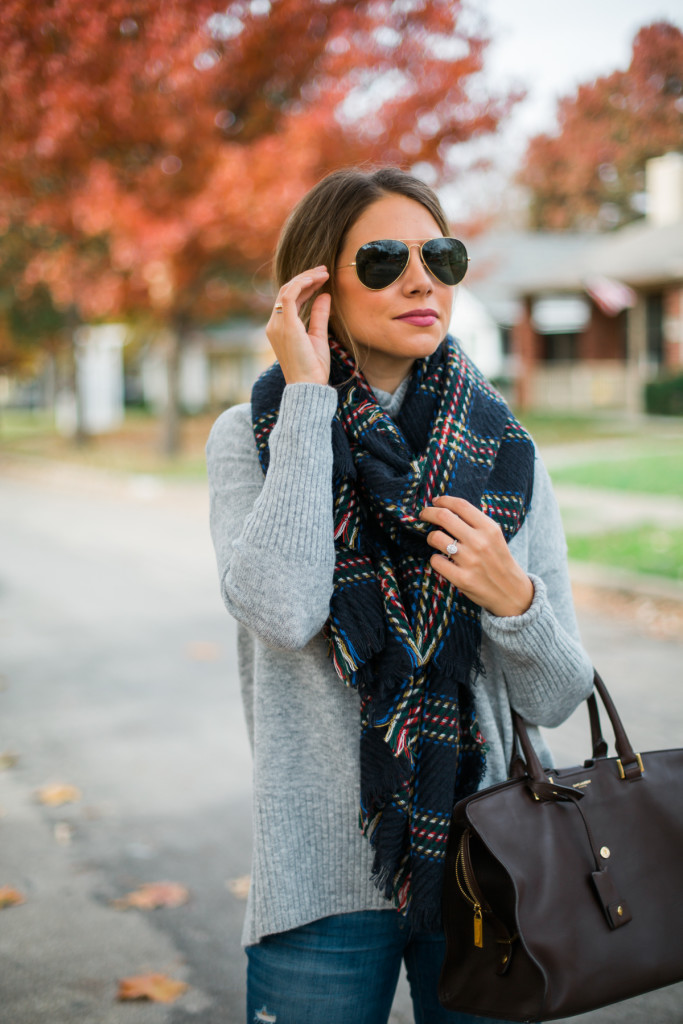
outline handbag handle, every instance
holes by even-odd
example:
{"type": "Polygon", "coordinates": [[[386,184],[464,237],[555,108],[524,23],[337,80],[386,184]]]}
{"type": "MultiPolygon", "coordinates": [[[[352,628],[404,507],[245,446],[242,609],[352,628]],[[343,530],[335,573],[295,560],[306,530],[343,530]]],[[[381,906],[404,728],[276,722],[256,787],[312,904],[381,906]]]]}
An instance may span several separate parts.
{"type": "Polygon", "coordinates": [[[607,741],[603,738],[602,733],[599,711],[595,693],[591,693],[587,700],[592,743],[593,759],[607,756],[608,746],[607,741]]]}
{"type": "MultiPolygon", "coordinates": [[[[609,692],[598,672],[594,668],[594,687],[602,702],[613,727],[618,768],[621,777],[628,781],[635,781],[643,775],[642,758],[633,749],[609,692]]],[[[526,771],[535,785],[533,786],[534,792],[546,795],[545,791],[548,787],[548,780],[529,737],[525,722],[518,713],[513,710],[512,715],[514,730],[519,741],[526,766],[526,771]]],[[[606,753],[606,744],[601,735],[597,702],[594,693],[587,698],[589,709],[593,747],[593,756],[604,756],[604,753],[595,754],[597,749],[606,753]]]]}

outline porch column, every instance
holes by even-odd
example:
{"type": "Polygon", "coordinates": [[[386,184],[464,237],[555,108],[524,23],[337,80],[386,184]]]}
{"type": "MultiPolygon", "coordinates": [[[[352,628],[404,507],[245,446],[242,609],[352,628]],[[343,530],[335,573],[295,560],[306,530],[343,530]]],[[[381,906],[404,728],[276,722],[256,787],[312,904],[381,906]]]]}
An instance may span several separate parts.
{"type": "Polygon", "coordinates": [[[527,410],[533,406],[533,382],[536,360],[536,334],[531,320],[532,301],[530,297],[525,297],[523,301],[523,312],[517,323],[513,326],[511,334],[512,348],[515,358],[516,370],[514,392],[515,405],[518,410],[527,410]]]}
{"type": "Polygon", "coordinates": [[[639,292],[636,303],[628,312],[627,322],[626,373],[625,382],[626,386],[625,403],[626,410],[631,413],[641,413],[644,407],[643,396],[643,388],[647,378],[647,337],[646,304],[644,295],[639,292]]]}

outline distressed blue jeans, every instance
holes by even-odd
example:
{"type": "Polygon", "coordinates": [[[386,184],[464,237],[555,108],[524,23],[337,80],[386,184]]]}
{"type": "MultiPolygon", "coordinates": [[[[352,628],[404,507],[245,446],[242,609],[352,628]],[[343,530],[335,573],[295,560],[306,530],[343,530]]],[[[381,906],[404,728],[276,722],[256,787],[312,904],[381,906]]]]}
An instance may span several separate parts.
{"type": "Polygon", "coordinates": [[[448,1011],[438,1003],[437,984],[446,942],[440,933],[415,933],[398,913],[388,910],[334,915],[295,929],[266,937],[259,944],[248,947],[247,998],[247,1024],[387,1024],[402,962],[405,961],[413,1005],[415,1024],[484,1024],[484,1018],[448,1011]]]}

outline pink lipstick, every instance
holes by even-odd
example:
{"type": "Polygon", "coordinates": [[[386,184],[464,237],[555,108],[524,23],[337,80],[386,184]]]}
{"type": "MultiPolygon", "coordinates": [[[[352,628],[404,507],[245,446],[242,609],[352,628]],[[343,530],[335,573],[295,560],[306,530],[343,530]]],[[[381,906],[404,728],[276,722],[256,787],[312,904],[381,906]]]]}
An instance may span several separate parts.
{"type": "Polygon", "coordinates": [[[433,325],[438,318],[438,313],[432,309],[414,309],[395,318],[399,319],[420,327],[428,327],[433,325]]]}

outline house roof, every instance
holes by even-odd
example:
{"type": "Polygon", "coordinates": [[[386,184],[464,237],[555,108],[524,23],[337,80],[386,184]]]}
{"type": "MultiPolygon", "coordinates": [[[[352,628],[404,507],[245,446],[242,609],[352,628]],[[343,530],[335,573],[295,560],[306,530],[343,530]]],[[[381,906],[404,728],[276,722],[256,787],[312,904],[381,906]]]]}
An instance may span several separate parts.
{"type": "Polygon", "coordinates": [[[521,297],[545,292],[584,292],[586,280],[598,275],[619,281],[632,287],[648,288],[683,281],[683,221],[665,225],[654,225],[644,218],[608,234],[561,234],[503,231],[490,233],[474,240],[471,246],[472,268],[467,280],[469,289],[481,300],[500,323],[511,324],[517,319],[521,297]]]}
{"type": "Polygon", "coordinates": [[[648,286],[683,281],[683,220],[664,225],[653,225],[644,219],[626,226],[620,230],[603,237],[589,248],[587,272],[599,274],[616,279],[632,286],[648,286]]]}
{"type": "Polygon", "coordinates": [[[468,245],[471,261],[466,283],[469,290],[480,300],[499,323],[511,325],[519,318],[520,296],[527,293],[528,282],[537,280],[545,274],[558,272],[565,267],[580,263],[580,256],[595,236],[581,234],[534,232],[506,230],[491,232],[474,238],[468,245]]]}

